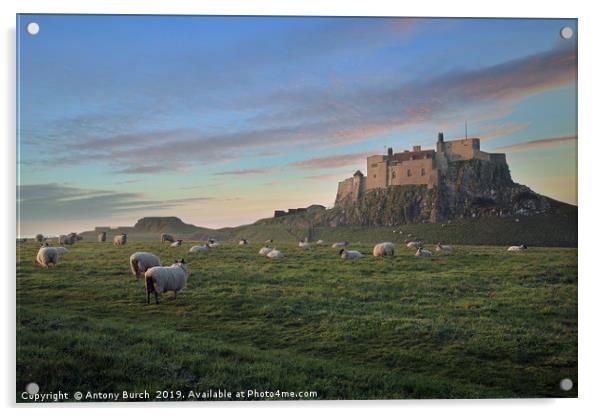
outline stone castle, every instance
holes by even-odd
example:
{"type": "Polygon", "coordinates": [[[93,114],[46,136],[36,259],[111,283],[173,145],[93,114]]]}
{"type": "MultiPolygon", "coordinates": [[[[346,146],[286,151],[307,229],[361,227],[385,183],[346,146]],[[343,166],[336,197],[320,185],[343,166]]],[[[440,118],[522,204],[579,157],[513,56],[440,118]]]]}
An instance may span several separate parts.
{"type": "Polygon", "coordinates": [[[393,153],[393,149],[389,147],[386,155],[375,155],[367,157],[367,173],[365,177],[359,169],[353,176],[339,183],[335,205],[345,202],[357,201],[359,197],[371,190],[398,185],[425,185],[429,190],[437,186],[441,176],[445,174],[450,163],[459,161],[476,159],[491,162],[497,165],[506,165],[506,158],[504,153],[488,153],[480,150],[480,138],[468,138],[448,141],[444,140],[443,133],[439,132],[436,149],[423,150],[420,146],[414,146],[412,151],[406,150],[399,153],[393,153]]]}

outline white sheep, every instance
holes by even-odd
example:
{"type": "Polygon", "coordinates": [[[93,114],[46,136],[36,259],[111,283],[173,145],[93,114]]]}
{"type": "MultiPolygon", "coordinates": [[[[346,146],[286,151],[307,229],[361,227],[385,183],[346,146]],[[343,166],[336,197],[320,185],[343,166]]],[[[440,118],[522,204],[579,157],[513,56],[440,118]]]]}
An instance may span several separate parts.
{"type": "Polygon", "coordinates": [[[58,240],[58,244],[61,245],[72,245],[77,241],[81,240],[82,238],[73,232],[66,235],[59,235],[58,240]]]}
{"type": "Polygon", "coordinates": [[[158,295],[168,291],[173,291],[175,300],[177,297],[177,292],[183,289],[186,285],[188,277],[188,271],[184,259],[180,259],[180,260],[168,267],[156,266],[151,268],[144,273],[147,296],[147,303],[150,304],[150,294],[154,293],[156,305],[158,302],[158,295]]]}
{"type": "Polygon", "coordinates": [[[165,233],[161,233],[161,237],[160,235],[161,241],[162,243],[167,242],[175,242],[175,240],[173,236],[169,234],[165,233]]]}
{"type": "Polygon", "coordinates": [[[350,250],[342,249],[339,252],[341,258],[346,259],[350,259],[363,257],[362,253],[358,251],[354,250],[350,250]]]}
{"type": "Polygon", "coordinates": [[[451,245],[442,245],[441,242],[438,242],[437,244],[436,251],[449,252],[451,252],[453,248],[452,247],[451,245]]]}
{"type": "Polygon", "coordinates": [[[267,256],[265,257],[272,258],[283,258],[284,256],[282,252],[278,250],[274,249],[273,249],[265,255],[267,256]]]}
{"type": "Polygon", "coordinates": [[[510,252],[522,251],[527,250],[527,246],[523,244],[524,245],[516,246],[511,246],[506,250],[510,252]]]}
{"type": "Polygon", "coordinates": [[[273,239],[269,239],[264,242],[266,245],[271,244],[273,243],[273,239]]]}
{"type": "Polygon", "coordinates": [[[350,244],[346,241],[342,241],[344,242],[337,242],[332,245],[332,248],[336,248],[348,246],[346,245],[350,244]]]}
{"type": "Polygon", "coordinates": [[[170,245],[172,247],[177,247],[181,246],[181,245],[183,241],[184,240],[178,239],[180,240],[177,240],[170,245]]]}
{"type": "Polygon", "coordinates": [[[209,249],[209,247],[206,243],[205,245],[199,246],[192,246],[189,251],[190,252],[207,252],[209,249]]]}
{"type": "Polygon", "coordinates": [[[246,245],[250,243],[247,239],[240,239],[239,241],[239,245],[246,245]]]}
{"type": "Polygon", "coordinates": [[[319,239],[316,243],[316,245],[323,245],[324,243],[324,241],[320,239],[320,241],[319,239]]]}
{"type": "Polygon", "coordinates": [[[113,241],[114,245],[118,246],[121,245],[125,245],[127,242],[127,234],[123,233],[119,235],[116,235],[113,239],[113,241]]]}
{"type": "Polygon", "coordinates": [[[55,247],[44,246],[39,249],[36,258],[36,262],[42,266],[48,268],[51,264],[54,268],[58,263],[59,254],[55,247]]]}
{"type": "Polygon", "coordinates": [[[272,248],[267,246],[264,246],[266,247],[262,247],[259,251],[259,254],[262,255],[266,255],[272,251],[272,248]]]}
{"type": "Polygon", "coordinates": [[[107,234],[106,232],[102,232],[97,235],[97,242],[105,242],[106,240],[107,234]]]}
{"type": "Polygon", "coordinates": [[[310,248],[310,243],[303,241],[299,241],[298,246],[304,250],[309,250],[310,248]]]}
{"type": "Polygon", "coordinates": [[[423,244],[419,241],[409,241],[408,243],[407,241],[406,247],[411,248],[418,248],[423,244]]]}
{"type": "Polygon", "coordinates": [[[129,257],[130,268],[136,279],[143,277],[145,272],[149,269],[156,266],[160,266],[161,264],[159,257],[151,253],[147,252],[136,252],[129,257]]]}
{"type": "Polygon", "coordinates": [[[220,243],[214,240],[212,241],[214,242],[210,242],[208,246],[211,248],[215,248],[219,246],[220,244],[220,243]]]}
{"type": "Polygon", "coordinates": [[[432,252],[422,248],[420,246],[415,254],[416,257],[430,257],[432,256],[432,252]]]}
{"type": "Polygon", "coordinates": [[[376,244],[373,250],[373,256],[378,257],[385,257],[394,256],[395,247],[393,243],[389,242],[386,242],[382,243],[376,244]]]}

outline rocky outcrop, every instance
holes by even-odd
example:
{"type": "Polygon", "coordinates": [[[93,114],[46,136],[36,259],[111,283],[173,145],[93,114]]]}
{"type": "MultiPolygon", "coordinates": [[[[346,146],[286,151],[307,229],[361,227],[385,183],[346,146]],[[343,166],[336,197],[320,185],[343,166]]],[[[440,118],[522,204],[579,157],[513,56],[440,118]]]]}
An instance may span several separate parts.
{"type": "Polygon", "coordinates": [[[445,172],[439,175],[437,186],[429,189],[424,185],[415,185],[393,186],[367,191],[355,201],[348,199],[339,202],[322,219],[332,226],[343,225],[394,225],[410,223],[434,222],[457,218],[473,218],[487,216],[534,215],[548,212],[551,208],[551,200],[534,192],[526,186],[514,183],[511,178],[507,164],[490,162],[485,160],[474,159],[449,163],[445,172]]]}

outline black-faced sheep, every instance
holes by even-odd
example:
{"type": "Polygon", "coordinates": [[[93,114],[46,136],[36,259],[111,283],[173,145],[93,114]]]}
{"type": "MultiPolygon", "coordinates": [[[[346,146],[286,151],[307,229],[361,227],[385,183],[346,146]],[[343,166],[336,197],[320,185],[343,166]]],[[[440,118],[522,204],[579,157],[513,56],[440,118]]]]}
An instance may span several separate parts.
{"type": "Polygon", "coordinates": [[[432,252],[428,250],[424,249],[420,247],[415,254],[416,257],[430,257],[432,256],[432,252]]]}
{"type": "Polygon", "coordinates": [[[205,252],[209,250],[209,248],[208,244],[204,244],[206,245],[198,246],[192,246],[189,251],[190,252],[205,252]]]}
{"type": "Polygon", "coordinates": [[[127,243],[127,234],[125,233],[121,233],[123,234],[117,235],[113,238],[113,244],[117,246],[124,245],[127,243]]]}
{"type": "Polygon", "coordinates": [[[42,266],[48,268],[50,265],[55,266],[58,264],[58,258],[59,254],[55,247],[44,246],[39,249],[36,258],[36,262],[42,266]]]}
{"type": "Polygon", "coordinates": [[[267,256],[265,257],[272,258],[283,258],[284,256],[284,255],[281,251],[274,249],[273,249],[265,255],[267,256]]]}
{"type": "Polygon", "coordinates": [[[177,298],[177,292],[181,290],[185,287],[188,277],[188,271],[184,259],[180,259],[170,266],[166,267],[159,266],[153,267],[146,271],[144,275],[145,279],[147,298],[147,303],[150,303],[150,294],[154,293],[156,305],[158,302],[158,295],[168,291],[174,291],[174,298],[177,298]]]}
{"type": "Polygon", "coordinates": [[[107,234],[106,232],[102,232],[97,235],[97,242],[106,242],[107,234]]]}
{"type": "Polygon", "coordinates": [[[351,259],[363,257],[362,253],[358,251],[354,250],[350,250],[342,249],[339,252],[341,258],[346,259],[351,259]]]}
{"type": "Polygon", "coordinates": [[[437,244],[436,251],[449,252],[453,251],[452,250],[452,246],[450,245],[442,245],[441,242],[438,242],[437,244]]]}
{"type": "Polygon", "coordinates": [[[506,250],[510,252],[522,251],[527,250],[527,246],[523,244],[524,245],[516,246],[511,246],[506,250]]]}

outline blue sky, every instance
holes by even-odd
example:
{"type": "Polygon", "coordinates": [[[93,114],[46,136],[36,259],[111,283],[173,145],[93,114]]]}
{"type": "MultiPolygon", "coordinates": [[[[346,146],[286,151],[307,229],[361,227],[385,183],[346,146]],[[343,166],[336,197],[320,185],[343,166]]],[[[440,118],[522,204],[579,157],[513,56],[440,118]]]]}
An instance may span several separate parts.
{"type": "Polygon", "coordinates": [[[468,121],[469,136],[481,137],[483,151],[506,151],[513,179],[551,197],[576,204],[576,157],[577,135],[576,102],[576,37],[565,41],[558,36],[561,27],[570,26],[577,32],[575,20],[257,17],[48,15],[19,15],[18,19],[18,108],[20,235],[51,234],[90,229],[95,225],[128,225],[145,215],[175,215],[190,223],[211,227],[238,225],[271,215],[274,209],[333,203],[338,182],[357,169],[365,170],[365,157],[391,146],[398,150],[417,144],[432,148],[439,130],[449,139],[464,135],[464,120],[468,121]],[[40,24],[39,35],[27,35],[25,25],[32,20],[40,24]]]}

